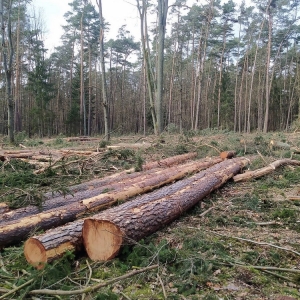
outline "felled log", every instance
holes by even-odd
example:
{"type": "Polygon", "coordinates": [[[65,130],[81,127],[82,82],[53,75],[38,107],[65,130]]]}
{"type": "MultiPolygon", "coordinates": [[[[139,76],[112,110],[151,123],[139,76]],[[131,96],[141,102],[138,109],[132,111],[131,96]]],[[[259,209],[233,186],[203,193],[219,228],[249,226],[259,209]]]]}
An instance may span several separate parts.
{"type": "Polygon", "coordinates": [[[34,152],[28,152],[24,153],[20,153],[10,154],[6,154],[4,155],[5,159],[5,160],[13,158],[29,158],[33,156],[34,154],[34,152]]]}
{"type": "Polygon", "coordinates": [[[288,144],[283,142],[272,140],[270,142],[270,147],[271,149],[276,148],[284,149],[288,150],[292,147],[288,144]]]}
{"type": "MultiPolygon", "coordinates": [[[[82,228],[83,220],[78,220],[68,224],[64,226],[52,229],[41,235],[35,236],[30,238],[25,244],[24,251],[26,258],[28,262],[36,266],[40,266],[58,257],[64,253],[68,250],[76,250],[81,249],[82,245],[82,228]],[[68,240],[68,236],[72,236],[72,238],[68,240]]],[[[145,195],[146,199],[151,200],[155,199],[160,198],[162,194],[166,195],[169,193],[171,194],[178,190],[182,189],[185,184],[191,183],[195,180],[191,177],[172,184],[172,185],[163,188],[149,194],[145,195]]],[[[202,177],[206,174],[202,172],[202,177]]],[[[218,158],[220,163],[221,159],[218,158]]],[[[211,169],[215,168],[213,166],[211,169]]]]}
{"type": "MultiPolygon", "coordinates": [[[[117,181],[120,181],[129,178],[133,179],[134,178],[140,176],[140,172],[134,172],[134,168],[124,171],[107,176],[103,178],[97,178],[90,181],[86,182],[73,186],[69,187],[69,191],[73,194],[82,191],[94,189],[105,185],[112,184],[117,181]]],[[[197,153],[186,153],[188,154],[178,155],[174,157],[170,157],[162,160],[158,162],[158,161],[147,163],[142,166],[143,171],[147,171],[152,170],[155,168],[161,168],[168,167],[182,163],[186,162],[186,161],[195,157],[197,153]]],[[[55,193],[49,192],[45,194],[43,198],[48,199],[60,196],[60,193],[55,193]]],[[[211,159],[217,162],[216,157],[212,157],[211,159]]]]}
{"type": "Polygon", "coordinates": [[[234,182],[248,181],[249,180],[253,179],[258,178],[271,173],[277,168],[284,165],[291,165],[300,166],[300,161],[288,159],[281,159],[283,160],[278,160],[273,162],[267,166],[256,170],[250,171],[248,171],[242,174],[239,174],[233,177],[234,182]]]}
{"type": "Polygon", "coordinates": [[[300,201],[300,196],[288,196],[288,199],[291,200],[296,201],[300,201]]]}
{"type": "Polygon", "coordinates": [[[236,156],[236,152],[234,151],[224,151],[220,153],[220,157],[224,160],[224,159],[228,159],[232,158],[236,156]]]}
{"type": "Polygon", "coordinates": [[[146,163],[148,164],[143,165],[143,170],[146,170],[158,167],[169,167],[169,166],[181,163],[189,159],[195,158],[197,155],[197,153],[195,152],[190,152],[192,153],[188,153],[171,157],[162,160],[146,163]]]}
{"type": "MultiPolygon", "coordinates": [[[[45,263],[57,258],[68,250],[77,250],[82,249],[82,230],[83,220],[78,220],[64,226],[55,228],[48,231],[43,234],[32,237],[26,241],[24,248],[24,253],[26,258],[29,263],[39,268],[43,267],[45,263]],[[71,239],[67,238],[71,235],[71,239]]],[[[208,171],[203,171],[195,176],[189,177],[150,193],[136,197],[138,198],[140,203],[146,203],[156,201],[167,196],[167,198],[174,194],[184,190],[188,186],[192,188],[196,187],[196,183],[201,179],[205,181],[205,178],[207,174],[218,171],[220,167],[218,163],[207,170],[208,171]]],[[[230,166],[231,164],[229,160],[222,162],[222,166],[230,166]]],[[[118,209],[119,206],[115,207],[121,214],[124,207],[120,205],[121,209],[118,209]]]]}
{"type": "Polygon", "coordinates": [[[52,227],[56,227],[72,221],[88,213],[106,208],[121,201],[124,201],[131,197],[148,192],[164,185],[180,179],[191,173],[192,173],[215,163],[215,161],[207,160],[206,162],[200,161],[187,165],[175,166],[165,170],[161,170],[159,174],[125,187],[119,191],[115,192],[113,191],[105,193],[67,205],[33,215],[28,216],[17,220],[2,224],[0,228],[0,246],[4,246],[10,244],[15,243],[27,238],[28,234],[35,228],[44,229],[48,229],[52,227]]]}
{"type": "MultiPolygon", "coordinates": [[[[142,182],[149,180],[158,176],[162,173],[168,170],[163,170],[153,169],[143,172],[139,173],[127,174],[130,175],[137,175],[135,176],[128,176],[121,180],[115,180],[104,185],[101,184],[103,182],[92,182],[86,183],[85,187],[87,187],[86,189],[76,193],[75,194],[61,195],[47,200],[39,207],[32,205],[13,210],[9,212],[0,215],[0,225],[13,221],[37,214],[43,212],[74,203],[78,203],[82,200],[97,196],[109,192],[113,192],[115,193],[123,191],[126,187],[142,182]]],[[[190,167],[192,173],[195,169],[194,162],[189,162],[181,167],[189,169],[190,167]]]]}
{"type": "Polygon", "coordinates": [[[93,138],[85,136],[81,136],[79,137],[72,137],[67,139],[68,142],[85,141],[97,141],[100,139],[98,138],[93,138]]]}
{"type": "Polygon", "coordinates": [[[20,154],[29,153],[27,152],[31,153],[33,151],[28,149],[26,150],[6,150],[5,149],[4,154],[20,154]]]}
{"type": "Polygon", "coordinates": [[[96,153],[98,152],[92,151],[76,150],[66,149],[62,149],[59,151],[65,155],[79,155],[86,156],[91,155],[96,153]]]}
{"type": "Polygon", "coordinates": [[[2,214],[8,212],[10,210],[9,206],[5,203],[0,203],[0,214],[2,214]]]}
{"type": "MultiPolygon", "coordinates": [[[[140,199],[129,202],[96,215],[85,219],[82,232],[84,246],[89,257],[93,260],[105,261],[114,258],[118,253],[123,244],[131,243],[139,240],[160,229],[177,218],[184,212],[192,207],[214,190],[218,188],[240,171],[249,161],[243,158],[239,158],[223,162],[217,165],[219,169],[213,172],[209,169],[200,173],[200,179],[172,194],[161,194],[161,198],[150,201],[144,201],[140,199]],[[205,176],[201,176],[201,173],[205,173],[205,176]]],[[[193,177],[197,178],[198,174],[193,177]]]]}

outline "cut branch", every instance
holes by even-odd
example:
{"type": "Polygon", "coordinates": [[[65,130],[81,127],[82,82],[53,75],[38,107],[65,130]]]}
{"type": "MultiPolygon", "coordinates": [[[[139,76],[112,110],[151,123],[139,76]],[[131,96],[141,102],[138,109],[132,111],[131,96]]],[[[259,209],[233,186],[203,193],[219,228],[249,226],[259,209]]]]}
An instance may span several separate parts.
{"type": "Polygon", "coordinates": [[[300,166],[300,161],[288,159],[281,159],[283,160],[279,160],[275,161],[267,166],[253,171],[249,171],[242,174],[239,174],[233,177],[233,179],[236,183],[237,182],[245,181],[253,179],[258,178],[271,173],[277,168],[284,165],[291,165],[300,166]]]}
{"type": "Polygon", "coordinates": [[[138,274],[152,270],[158,268],[158,265],[154,265],[143,268],[135,270],[130,272],[126,274],[106,281],[101,283],[78,290],[64,291],[66,290],[52,290],[48,289],[34,290],[31,291],[27,294],[34,295],[42,294],[45,295],[76,295],[93,292],[101,288],[122,280],[129,278],[138,274]]]}

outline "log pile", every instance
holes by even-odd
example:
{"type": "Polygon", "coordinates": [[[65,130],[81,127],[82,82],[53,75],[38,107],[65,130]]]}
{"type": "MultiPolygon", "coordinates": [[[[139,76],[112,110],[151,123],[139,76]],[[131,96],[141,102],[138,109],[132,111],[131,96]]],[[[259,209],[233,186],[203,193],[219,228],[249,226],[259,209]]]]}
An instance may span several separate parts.
{"type": "Polygon", "coordinates": [[[116,186],[116,190],[110,191],[100,194],[99,191],[94,192],[89,190],[85,195],[84,199],[81,199],[62,206],[46,209],[38,213],[34,212],[28,215],[25,210],[21,209],[21,213],[12,219],[1,223],[0,234],[0,246],[4,246],[18,242],[27,237],[30,232],[37,228],[44,230],[65,224],[85,215],[93,211],[98,211],[104,209],[121,201],[125,201],[131,197],[148,192],[155,189],[178,180],[192,173],[197,172],[202,169],[210,166],[220,161],[219,157],[212,159],[204,159],[181,165],[159,170],[145,175],[142,173],[140,178],[136,178],[133,184],[130,180],[122,185],[116,186]]]}
{"type": "MultiPolygon", "coordinates": [[[[34,265],[39,266],[60,256],[67,250],[79,250],[82,246],[82,237],[81,235],[83,220],[78,220],[61,227],[55,228],[48,231],[44,234],[32,237],[25,244],[25,248],[24,252],[28,261],[34,265]]],[[[170,177],[171,173],[166,170],[174,170],[177,175],[175,176],[183,176],[211,166],[222,161],[218,156],[214,158],[209,158],[196,161],[178,167],[174,167],[167,169],[162,169],[165,177],[170,182],[174,182],[174,176],[170,177]]],[[[126,193],[119,193],[118,200],[122,195],[128,197],[131,189],[132,191],[130,195],[133,195],[141,194],[141,189],[137,192],[133,184],[132,186],[126,188],[126,193]]],[[[174,184],[167,188],[170,191],[174,191],[174,189],[180,189],[182,185],[179,180],[178,185],[174,184]]],[[[159,179],[156,175],[150,179],[153,185],[154,181],[159,182],[160,186],[163,184],[160,177],[159,179]]],[[[151,187],[146,185],[140,181],[140,185],[143,186],[149,190],[151,187]]],[[[162,195],[159,191],[157,195],[162,195]]]]}
{"type": "Polygon", "coordinates": [[[205,171],[200,172],[192,177],[192,184],[189,180],[181,182],[182,187],[176,191],[161,190],[150,200],[144,197],[132,201],[85,219],[82,232],[84,246],[89,257],[93,260],[105,261],[114,258],[118,253],[122,245],[137,241],[145,237],[163,227],[177,218],[184,212],[192,207],[211,192],[221,186],[241,170],[249,161],[243,158],[239,159],[227,160],[205,171]]]}
{"type": "MultiPolygon", "coordinates": [[[[196,204],[211,192],[220,187],[227,181],[232,178],[237,182],[259,177],[268,174],[283,165],[300,165],[299,161],[284,159],[276,161],[261,169],[238,174],[250,161],[245,158],[234,158],[235,151],[220,152],[220,156],[190,161],[186,161],[196,157],[198,153],[190,153],[144,164],[141,172],[126,171],[115,174],[70,187],[71,195],[63,196],[58,193],[48,193],[44,195],[45,201],[41,207],[30,206],[11,211],[4,205],[0,207],[0,248],[17,243],[27,238],[34,230],[48,230],[42,234],[32,236],[24,243],[24,254],[28,262],[38,269],[44,268],[45,264],[61,256],[67,251],[78,251],[84,249],[92,260],[106,261],[115,257],[124,243],[128,244],[139,240],[164,227],[196,204]]],[[[68,150],[61,150],[60,155],[95,155],[95,152],[87,151],[75,152],[68,150]]],[[[24,150],[20,150],[20,155],[30,155],[24,150]]],[[[14,155],[17,153],[6,153],[6,155],[14,155]]]]}
{"type": "MultiPolygon", "coordinates": [[[[27,261],[38,268],[43,268],[44,264],[49,261],[58,257],[66,251],[69,250],[79,250],[82,246],[82,230],[83,220],[78,220],[62,227],[50,230],[41,235],[35,236],[26,241],[24,249],[24,253],[27,261]]],[[[217,164],[204,171],[200,172],[197,176],[191,177],[177,182],[144,196],[140,196],[136,199],[144,199],[140,201],[147,202],[160,201],[160,199],[164,199],[166,195],[171,195],[176,194],[179,198],[182,191],[187,190],[187,186],[189,186],[189,192],[185,193],[184,197],[194,190],[197,182],[201,179],[203,183],[207,181],[207,176],[212,173],[219,171],[221,165],[217,164]]],[[[235,163],[236,172],[242,167],[242,163],[235,163]]],[[[223,167],[231,165],[230,161],[222,161],[223,167]]],[[[193,162],[194,166],[197,162],[193,162]]],[[[169,200],[169,196],[165,199],[169,200]]],[[[225,178],[223,173],[222,178],[225,178]]],[[[229,179],[233,174],[228,177],[229,179]]],[[[221,160],[219,157],[219,163],[221,160]]],[[[245,161],[243,160],[243,165],[245,161]]]]}

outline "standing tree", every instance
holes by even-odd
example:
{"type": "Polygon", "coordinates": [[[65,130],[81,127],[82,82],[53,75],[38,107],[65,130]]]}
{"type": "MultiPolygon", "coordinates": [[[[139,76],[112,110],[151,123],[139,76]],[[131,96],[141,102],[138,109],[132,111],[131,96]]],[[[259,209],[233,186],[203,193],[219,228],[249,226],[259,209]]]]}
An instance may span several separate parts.
{"type": "Polygon", "coordinates": [[[163,81],[164,59],[164,46],[166,27],[166,21],[168,9],[168,0],[158,0],[158,42],[157,65],[157,86],[156,107],[157,125],[158,135],[163,131],[163,114],[162,110],[163,90],[163,81]]]}
{"type": "Polygon", "coordinates": [[[6,30],[4,15],[4,0],[0,0],[0,9],[1,31],[2,36],[1,45],[1,51],[4,69],[5,74],[6,88],[6,94],[8,109],[8,134],[10,143],[14,143],[14,107],[12,91],[12,82],[13,62],[14,52],[12,40],[11,25],[11,1],[8,1],[6,9],[7,15],[7,28],[6,30]]]}
{"type": "Polygon", "coordinates": [[[107,141],[110,139],[109,124],[109,104],[107,94],[107,87],[106,76],[104,54],[104,21],[102,13],[102,0],[97,0],[97,4],[99,9],[100,32],[99,38],[100,48],[100,54],[99,52],[101,69],[102,74],[101,78],[102,88],[102,93],[103,101],[102,99],[104,114],[105,138],[107,141]]]}

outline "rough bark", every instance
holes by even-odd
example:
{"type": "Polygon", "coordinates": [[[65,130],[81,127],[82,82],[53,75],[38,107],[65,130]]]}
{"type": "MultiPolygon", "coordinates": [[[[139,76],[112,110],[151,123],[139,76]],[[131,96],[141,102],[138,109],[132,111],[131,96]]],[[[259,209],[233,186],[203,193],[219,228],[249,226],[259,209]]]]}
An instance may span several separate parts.
{"type": "MultiPolygon", "coordinates": [[[[71,249],[73,246],[72,250],[77,250],[82,248],[82,230],[83,220],[78,220],[64,226],[52,229],[41,235],[31,237],[25,244],[24,251],[27,261],[40,269],[46,263],[58,257],[66,251],[71,249]],[[68,235],[72,236],[71,242],[65,239],[68,235]]],[[[166,186],[158,190],[145,195],[139,196],[134,201],[139,201],[139,203],[149,203],[165,197],[166,195],[170,196],[182,190],[187,186],[195,186],[197,181],[201,179],[205,179],[205,176],[209,173],[216,171],[221,167],[217,164],[209,168],[210,171],[202,171],[196,176],[189,177],[172,184],[173,185],[166,186]]],[[[227,166],[230,165],[230,161],[229,160],[222,162],[223,166],[227,166]]],[[[121,213],[124,207],[123,205],[120,209],[114,208],[121,213]]]]}
{"type": "Polygon", "coordinates": [[[143,165],[142,169],[144,170],[148,170],[153,168],[162,167],[169,167],[176,164],[180,164],[188,159],[196,158],[197,154],[196,152],[192,152],[190,153],[184,154],[171,157],[162,160],[146,163],[148,164],[143,165]]]}
{"type": "MultiPolygon", "coordinates": [[[[72,190],[72,194],[64,195],[60,195],[56,197],[47,200],[39,207],[32,205],[25,207],[13,210],[9,212],[0,215],[0,225],[23,218],[51,210],[56,208],[75,203],[78,203],[83,200],[86,199],[109,192],[117,193],[122,191],[127,187],[134,184],[148,180],[153,177],[159,176],[163,172],[165,172],[165,170],[152,169],[145,172],[129,174],[122,179],[109,181],[105,185],[101,184],[106,181],[94,181],[86,183],[80,187],[85,190],[78,191],[79,188],[72,190]]],[[[184,165],[186,167],[192,166],[195,162],[191,162],[184,165]]]]}
{"type": "Polygon", "coordinates": [[[2,214],[8,212],[10,210],[9,206],[5,203],[0,203],[0,214],[2,214]]]}
{"type": "Polygon", "coordinates": [[[107,89],[106,74],[105,63],[104,42],[104,19],[102,13],[102,2],[101,0],[97,0],[97,3],[99,11],[100,32],[99,35],[99,44],[100,48],[99,50],[100,62],[101,70],[102,74],[101,75],[102,99],[103,110],[104,116],[105,138],[108,141],[110,138],[109,125],[110,121],[109,108],[109,100],[107,94],[107,89]]]}
{"type": "Polygon", "coordinates": [[[152,201],[146,201],[139,199],[130,202],[115,208],[85,219],[82,232],[83,242],[88,255],[93,260],[105,261],[115,257],[124,243],[132,243],[132,241],[137,241],[160,229],[177,218],[184,212],[191,208],[211,192],[221,186],[241,170],[249,162],[244,157],[239,159],[227,160],[217,165],[214,172],[209,169],[194,176],[195,180],[193,183],[174,193],[161,194],[161,197],[152,201]]]}
{"type": "Polygon", "coordinates": [[[275,161],[267,166],[253,171],[249,171],[242,174],[239,174],[233,177],[233,180],[236,182],[247,181],[253,179],[258,178],[271,173],[277,168],[284,165],[293,165],[300,166],[300,161],[293,160],[289,159],[281,159],[283,160],[279,160],[275,161]]]}
{"type": "Polygon", "coordinates": [[[216,161],[209,159],[205,162],[201,161],[195,162],[186,166],[182,165],[173,167],[166,170],[162,170],[156,175],[128,186],[116,192],[113,191],[102,194],[67,205],[26,217],[3,224],[0,228],[0,244],[2,247],[6,245],[18,242],[25,238],[36,228],[45,230],[54,227],[60,226],[72,221],[83,216],[88,213],[101,210],[137,195],[145,193],[182,178],[189,174],[200,170],[216,163],[216,161]]]}
{"type": "MultiPolygon", "coordinates": [[[[117,181],[120,181],[126,179],[132,179],[141,175],[142,174],[138,172],[134,172],[134,168],[129,170],[127,170],[117,173],[113,174],[104,178],[99,178],[70,187],[69,190],[72,194],[79,192],[97,188],[105,185],[112,184],[117,181]]],[[[143,171],[153,170],[154,168],[161,167],[168,167],[182,163],[188,160],[197,156],[197,152],[193,152],[185,154],[171,157],[157,161],[147,163],[142,166],[143,171]]],[[[60,192],[55,193],[49,192],[44,195],[44,199],[49,199],[61,196],[60,192]]]]}
{"type": "Polygon", "coordinates": [[[44,268],[45,264],[51,261],[60,257],[67,251],[81,251],[83,248],[82,236],[82,232],[83,220],[82,219],[70,223],[62,227],[58,227],[53,229],[48,230],[47,232],[41,235],[32,237],[27,240],[24,245],[24,254],[27,261],[32,265],[38,269],[44,268]]]}

